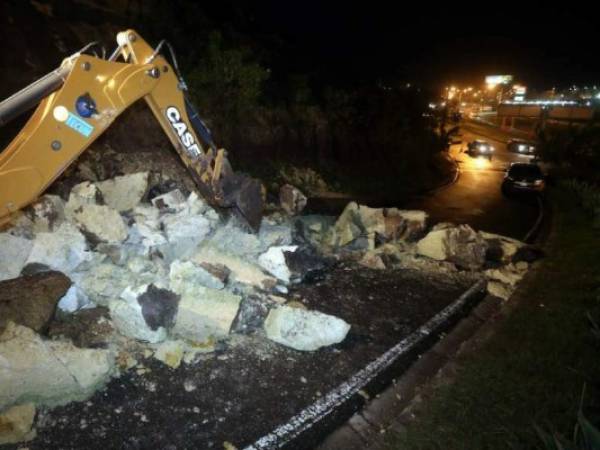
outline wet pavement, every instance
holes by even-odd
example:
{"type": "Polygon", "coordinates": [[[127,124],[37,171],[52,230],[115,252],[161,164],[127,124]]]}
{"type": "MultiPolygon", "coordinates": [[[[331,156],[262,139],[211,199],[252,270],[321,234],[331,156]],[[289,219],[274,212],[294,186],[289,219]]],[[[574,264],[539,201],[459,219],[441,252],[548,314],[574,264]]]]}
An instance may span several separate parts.
{"type": "MultiPolygon", "coordinates": [[[[476,229],[501,234],[522,240],[534,224],[538,215],[538,203],[534,197],[507,198],[500,192],[505,171],[511,162],[527,162],[531,158],[506,151],[506,142],[512,137],[522,137],[520,133],[514,136],[498,128],[479,123],[467,122],[461,124],[461,144],[451,145],[450,154],[456,160],[460,169],[460,176],[455,183],[430,193],[415,195],[405,199],[372,198],[356,200],[362,204],[373,207],[394,207],[425,210],[430,216],[432,223],[444,222],[465,223],[476,229]],[[473,158],[462,151],[468,143],[475,139],[484,139],[495,147],[495,153],[491,162],[484,158],[473,158]]],[[[318,213],[330,215],[339,215],[351,198],[344,196],[327,196],[327,198],[310,198],[307,209],[311,213],[318,213]]]]}
{"type": "Polygon", "coordinates": [[[511,136],[499,130],[480,125],[473,125],[469,123],[461,127],[461,144],[453,145],[450,151],[458,163],[461,173],[456,183],[433,194],[413,198],[401,206],[407,208],[422,209],[428,212],[433,222],[444,222],[467,223],[477,230],[483,230],[522,239],[535,222],[538,213],[537,202],[532,198],[506,198],[500,190],[505,171],[511,162],[528,162],[531,158],[506,151],[506,142],[511,136]],[[461,151],[473,139],[484,139],[496,148],[491,162],[484,158],[473,158],[461,151]]]}

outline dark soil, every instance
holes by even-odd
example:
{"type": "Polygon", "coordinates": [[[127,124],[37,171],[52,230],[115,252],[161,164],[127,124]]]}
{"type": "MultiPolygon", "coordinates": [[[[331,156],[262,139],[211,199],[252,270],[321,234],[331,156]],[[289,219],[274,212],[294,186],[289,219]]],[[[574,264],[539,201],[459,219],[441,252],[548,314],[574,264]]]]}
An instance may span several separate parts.
{"type": "Polygon", "coordinates": [[[320,282],[293,288],[290,297],[312,308],[342,317],[353,326],[343,344],[311,352],[298,352],[271,342],[259,333],[251,336],[236,335],[198,363],[173,370],[153,359],[139,361],[152,370],[140,376],[133,370],[110,383],[105,390],[97,392],[88,402],[75,403],[38,414],[37,429],[38,437],[27,445],[29,449],[78,449],[82,448],[163,449],[222,449],[226,440],[239,448],[252,443],[348,378],[458,297],[469,285],[467,280],[433,277],[410,271],[375,271],[341,264],[329,272],[320,282]]]}

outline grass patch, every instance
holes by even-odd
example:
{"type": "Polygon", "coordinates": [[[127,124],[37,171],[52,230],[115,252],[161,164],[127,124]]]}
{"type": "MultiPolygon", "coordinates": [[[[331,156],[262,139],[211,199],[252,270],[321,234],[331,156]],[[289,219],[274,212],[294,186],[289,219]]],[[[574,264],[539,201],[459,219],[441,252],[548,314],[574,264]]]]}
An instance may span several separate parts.
{"type": "Polygon", "coordinates": [[[577,417],[583,385],[587,387],[582,409],[593,424],[599,424],[600,345],[589,326],[587,315],[598,318],[600,311],[600,232],[592,228],[589,217],[572,202],[571,196],[563,190],[551,193],[556,205],[554,237],[549,245],[547,258],[540,263],[540,267],[526,279],[513,301],[519,302],[478,354],[463,357],[455,382],[438,388],[415,423],[408,427],[407,433],[388,435],[388,449],[508,449],[539,448],[541,443],[533,424],[570,437],[577,417]]]}

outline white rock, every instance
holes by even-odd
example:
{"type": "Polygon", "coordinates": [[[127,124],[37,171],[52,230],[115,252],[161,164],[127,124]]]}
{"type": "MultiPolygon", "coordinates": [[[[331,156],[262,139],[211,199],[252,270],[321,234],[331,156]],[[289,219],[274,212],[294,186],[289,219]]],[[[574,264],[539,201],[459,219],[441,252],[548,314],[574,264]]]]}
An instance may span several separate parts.
{"type": "Polygon", "coordinates": [[[202,267],[190,261],[183,262],[179,260],[175,260],[171,265],[169,274],[170,282],[170,289],[174,292],[181,294],[185,292],[188,287],[199,285],[215,289],[224,289],[224,283],[218,278],[202,267]]]}
{"type": "Polygon", "coordinates": [[[160,209],[176,209],[182,206],[186,201],[184,196],[178,188],[174,190],[156,197],[151,200],[151,203],[156,207],[160,209]]]}
{"type": "Polygon", "coordinates": [[[27,239],[9,234],[10,233],[0,233],[0,281],[18,277],[29,256],[33,246],[33,242],[27,239]]]}
{"type": "Polygon", "coordinates": [[[435,229],[431,231],[422,239],[417,244],[416,248],[417,254],[437,260],[447,260],[457,265],[457,267],[473,270],[477,270],[481,268],[485,262],[486,253],[488,246],[486,241],[468,225],[465,224],[442,229],[435,229]]]}
{"type": "Polygon", "coordinates": [[[487,289],[488,293],[504,300],[508,300],[514,291],[514,287],[504,283],[494,280],[490,280],[487,284],[487,289]]]}
{"type": "Polygon", "coordinates": [[[148,172],[137,173],[120,176],[101,182],[96,183],[102,194],[105,204],[114,209],[121,212],[132,209],[140,203],[148,188],[148,172]]]}
{"type": "Polygon", "coordinates": [[[55,270],[69,274],[73,271],[81,264],[91,259],[91,253],[87,251],[87,246],[85,238],[75,226],[65,221],[55,232],[46,232],[38,233],[33,242],[33,247],[25,264],[34,263],[39,263],[44,264],[55,270]]]}
{"type": "Polygon", "coordinates": [[[325,346],[336,344],[344,340],[351,326],[343,320],[333,316],[314,311],[307,311],[302,309],[285,306],[279,306],[270,311],[264,324],[264,329],[268,338],[283,345],[302,351],[313,351],[325,346]]]}
{"type": "Polygon", "coordinates": [[[9,444],[15,444],[21,442],[26,442],[32,440],[36,435],[35,429],[32,429],[36,410],[34,403],[28,403],[11,407],[4,411],[0,412],[0,445],[9,444]]]}
{"type": "Polygon", "coordinates": [[[183,213],[178,214],[167,214],[162,218],[162,222],[168,243],[161,247],[161,251],[167,260],[170,261],[187,257],[194,253],[199,243],[203,241],[210,232],[211,228],[209,220],[202,216],[198,215],[190,215],[183,213]]]}
{"type": "Polygon", "coordinates": [[[186,204],[189,214],[195,215],[204,214],[209,208],[206,202],[202,199],[194,192],[191,192],[186,201],[186,204]]]}
{"type": "Polygon", "coordinates": [[[235,218],[216,228],[215,232],[207,241],[207,245],[211,245],[216,248],[224,252],[240,256],[247,259],[253,259],[266,249],[262,247],[261,242],[257,234],[249,232],[240,227],[239,221],[235,218]]]}
{"type": "Polygon", "coordinates": [[[33,402],[50,406],[66,404],[74,400],[83,400],[108,381],[114,370],[114,356],[109,350],[99,349],[79,349],[70,342],[62,341],[45,341],[33,331],[27,328],[10,323],[0,337],[0,408],[23,402],[33,402]]]}
{"type": "Polygon", "coordinates": [[[134,277],[129,271],[122,267],[109,263],[103,263],[84,273],[76,273],[71,276],[75,282],[94,303],[101,306],[107,306],[110,300],[118,298],[125,288],[130,285],[134,277]]]}
{"type": "Polygon", "coordinates": [[[430,232],[422,239],[418,241],[416,249],[417,254],[440,261],[445,260],[448,256],[445,244],[446,236],[446,230],[435,230],[430,232]]]}
{"type": "Polygon", "coordinates": [[[145,319],[138,298],[147,291],[149,285],[143,285],[135,288],[128,287],[122,292],[120,300],[111,300],[108,305],[113,324],[118,331],[124,335],[135,339],[152,343],[162,342],[167,338],[167,331],[165,327],[159,326],[155,329],[150,328],[145,319]]]}
{"type": "Polygon", "coordinates": [[[247,261],[236,255],[224,252],[209,245],[201,247],[191,260],[199,264],[205,263],[212,264],[221,264],[227,267],[231,271],[230,278],[231,281],[249,285],[268,290],[274,287],[277,282],[276,278],[268,275],[263,272],[260,266],[247,261]]]}
{"type": "Polygon", "coordinates": [[[168,340],[157,345],[153,357],[174,369],[180,366],[181,363],[184,356],[185,348],[186,347],[184,341],[178,340],[168,340]]]}
{"type": "Polygon", "coordinates": [[[109,243],[121,243],[127,238],[128,234],[127,227],[119,213],[114,209],[104,205],[99,205],[91,204],[89,205],[83,205],[72,212],[72,217],[74,221],[82,231],[89,233],[101,241],[109,243]]]}
{"type": "Polygon", "coordinates": [[[150,205],[141,204],[136,206],[133,210],[131,214],[134,219],[137,223],[141,223],[150,222],[158,225],[160,224],[158,220],[161,213],[159,209],[155,207],[150,205]]]}
{"type": "Polygon", "coordinates": [[[286,263],[284,252],[295,252],[298,247],[296,246],[273,246],[266,252],[260,255],[258,259],[259,265],[268,272],[285,283],[289,283],[290,279],[291,273],[286,263]]]}
{"type": "Polygon", "coordinates": [[[147,222],[145,223],[134,223],[130,229],[130,237],[137,236],[139,237],[139,243],[142,248],[142,254],[149,255],[153,249],[156,249],[167,244],[167,238],[159,228],[159,227],[147,222]]]}
{"type": "Polygon", "coordinates": [[[72,285],[67,292],[59,301],[57,306],[60,310],[68,313],[72,313],[79,310],[93,305],[89,298],[83,290],[76,285],[72,285]]]}
{"type": "Polygon", "coordinates": [[[517,269],[514,264],[510,264],[497,269],[489,269],[485,271],[485,274],[488,279],[493,280],[509,285],[513,287],[524,277],[525,271],[517,269]]]}
{"type": "Polygon", "coordinates": [[[216,290],[197,285],[193,290],[188,290],[183,294],[179,303],[178,311],[174,326],[172,330],[173,335],[195,342],[203,342],[209,339],[218,339],[228,335],[239,308],[241,297],[230,293],[224,290],[216,290]]]}

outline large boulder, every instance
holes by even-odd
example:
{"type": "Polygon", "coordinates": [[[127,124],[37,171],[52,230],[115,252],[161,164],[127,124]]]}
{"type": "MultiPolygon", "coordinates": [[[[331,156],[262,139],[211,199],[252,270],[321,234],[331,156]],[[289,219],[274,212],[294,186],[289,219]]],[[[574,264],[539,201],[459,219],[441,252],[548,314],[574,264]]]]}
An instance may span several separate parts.
{"type": "Polygon", "coordinates": [[[448,261],[454,263],[457,267],[465,269],[474,270],[480,269],[484,265],[486,256],[487,246],[485,240],[468,225],[460,225],[458,226],[432,230],[422,239],[417,242],[416,249],[417,254],[440,261],[448,261]]]}
{"type": "Polygon", "coordinates": [[[241,297],[223,290],[217,290],[201,286],[197,286],[192,289],[187,289],[182,294],[172,334],[193,342],[204,342],[210,339],[218,339],[227,336],[238,313],[241,297]]]}
{"type": "Polygon", "coordinates": [[[140,286],[136,288],[127,288],[121,295],[121,300],[111,300],[108,305],[113,323],[117,330],[124,335],[139,340],[154,343],[164,341],[167,336],[167,330],[173,325],[177,310],[180,296],[170,291],[150,284],[140,286]]]}
{"type": "Polygon", "coordinates": [[[280,306],[270,311],[264,323],[264,329],[268,338],[283,345],[302,351],[313,351],[325,346],[333,345],[344,340],[350,328],[349,324],[337,317],[315,311],[311,311],[285,306],[280,306]]]}
{"type": "Polygon", "coordinates": [[[25,404],[13,406],[4,411],[0,412],[0,445],[9,444],[14,444],[29,441],[35,438],[36,434],[35,429],[32,429],[36,411],[34,403],[27,403],[25,404]]]}
{"type": "Polygon", "coordinates": [[[115,178],[96,183],[102,194],[105,204],[114,209],[121,212],[132,209],[140,203],[148,189],[148,172],[140,172],[116,177],[115,178]]]}
{"type": "Polygon", "coordinates": [[[22,237],[12,235],[8,233],[0,233],[0,280],[4,280],[14,278],[19,275],[29,256],[33,246],[33,242],[22,237]]]}
{"type": "Polygon", "coordinates": [[[281,208],[289,215],[296,215],[302,212],[305,207],[307,203],[307,198],[300,190],[293,186],[289,184],[285,184],[280,188],[279,195],[279,199],[281,208]]]}
{"type": "Polygon", "coordinates": [[[85,238],[75,226],[65,221],[55,232],[46,232],[38,233],[35,237],[31,251],[25,264],[36,263],[43,264],[53,269],[69,274],[77,268],[82,263],[91,259],[91,255],[88,250],[85,238]]]}
{"type": "Polygon", "coordinates": [[[30,328],[39,333],[45,332],[55,312],[57,304],[69,289],[72,280],[60,272],[51,271],[0,282],[0,330],[4,329],[10,321],[30,328]]]}
{"type": "Polygon", "coordinates": [[[2,364],[0,366],[0,409],[20,403],[30,402],[51,406],[67,404],[71,401],[85,399],[109,380],[114,370],[114,356],[109,350],[95,349],[80,349],[65,341],[46,341],[29,328],[10,323],[0,338],[0,352],[2,364]]]}

